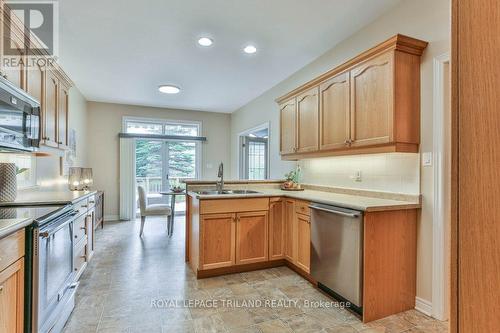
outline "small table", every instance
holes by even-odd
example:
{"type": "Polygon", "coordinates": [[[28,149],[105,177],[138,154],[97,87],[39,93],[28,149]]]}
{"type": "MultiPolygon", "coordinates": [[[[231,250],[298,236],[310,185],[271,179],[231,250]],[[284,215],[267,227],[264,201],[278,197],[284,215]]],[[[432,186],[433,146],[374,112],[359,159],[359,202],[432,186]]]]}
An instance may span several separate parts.
{"type": "Polygon", "coordinates": [[[158,192],[162,195],[167,195],[171,197],[170,202],[171,214],[168,218],[168,235],[171,236],[173,235],[173,229],[175,214],[175,200],[176,196],[181,195],[186,195],[185,191],[178,192],[170,191],[167,191],[163,192],[158,192]]]}

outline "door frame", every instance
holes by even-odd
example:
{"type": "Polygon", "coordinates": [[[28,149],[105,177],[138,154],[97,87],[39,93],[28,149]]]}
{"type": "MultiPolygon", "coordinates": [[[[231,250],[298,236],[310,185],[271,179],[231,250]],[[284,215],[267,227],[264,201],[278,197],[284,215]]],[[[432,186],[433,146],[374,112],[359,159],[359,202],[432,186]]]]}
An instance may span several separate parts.
{"type": "Polygon", "coordinates": [[[243,143],[243,137],[253,132],[261,130],[266,129],[268,130],[267,151],[266,161],[267,167],[266,165],[267,171],[267,180],[270,176],[270,154],[271,132],[271,127],[269,121],[256,126],[242,131],[237,134],[236,142],[238,142],[238,146],[237,173],[238,179],[243,179],[245,176],[245,169],[244,171],[245,163],[244,156],[242,148],[243,143]]]}
{"type": "MultiPolygon", "coordinates": [[[[451,154],[451,141],[447,143],[447,139],[444,133],[451,133],[451,115],[445,113],[451,113],[450,104],[446,104],[445,98],[450,97],[444,94],[445,84],[444,77],[446,68],[448,65],[448,74],[451,79],[450,54],[451,53],[447,52],[434,58],[433,63],[433,72],[434,76],[433,91],[434,96],[433,101],[433,130],[434,172],[433,191],[434,196],[433,209],[433,232],[432,299],[431,312],[432,316],[440,320],[447,320],[449,311],[449,302],[450,294],[448,277],[450,273],[449,243],[450,241],[450,216],[451,212],[446,212],[447,193],[446,188],[451,186],[451,179],[447,179],[450,172],[446,167],[445,158],[451,154]]],[[[451,80],[449,83],[450,89],[449,94],[451,94],[451,80]]],[[[452,165],[447,165],[450,169],[452,165]]],[[[451,140],[451,135],[448,140],[451,140]]]]}

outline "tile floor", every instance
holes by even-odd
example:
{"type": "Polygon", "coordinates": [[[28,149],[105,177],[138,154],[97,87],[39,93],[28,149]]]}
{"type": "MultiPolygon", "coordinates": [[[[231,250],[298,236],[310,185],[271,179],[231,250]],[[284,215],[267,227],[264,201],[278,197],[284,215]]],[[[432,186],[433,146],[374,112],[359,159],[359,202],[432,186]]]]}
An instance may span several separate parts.
{"type": "Polygon", "coordinates": [[[65,333],[108,332],[283,332],[322,332],[336,333],[363,332],[367,333],[392,332],[447,332],[446,325],[414,310],[363,325],[358,318],[347,310],[333,307],[330,299],[315,289],[306,281],[287,268],[283,267],[198,280],[184,262],[184,223],[181,217],[176,220],[175,236],[168,238],[166,234],[166,223],[160,218],[147,219],[143,239],[139,238],[139,222],[106,222],[104,229],[96,232],[96,251],[93,259],[82,276],[77,295],[77,305],[65,328],[65,333]],[[320,306],[306,301],[328,301],[320,306]]]}

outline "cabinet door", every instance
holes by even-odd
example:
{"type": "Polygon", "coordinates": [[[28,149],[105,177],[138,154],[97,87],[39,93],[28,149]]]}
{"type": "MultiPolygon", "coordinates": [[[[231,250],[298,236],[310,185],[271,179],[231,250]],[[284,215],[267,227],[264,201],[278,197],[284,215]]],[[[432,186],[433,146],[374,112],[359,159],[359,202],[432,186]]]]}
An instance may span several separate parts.
{"type": "Polygon", "coordinates": [[[350,126],[350,108],[349,73],[342,73],[321,84],[320,87],[320,146],[320,150],[326,150],[342,148],[346,148],[348,145],[350,126]]]}
{"type": "Polygon", "coordinates": [[[310,220],[309,216],[301,214],[297,214],[295,219],[297,234],[297,256],[296,265],[300,268],[308,273],[310,272],[310,220]]]}
{"type": "Polygon", "coordinates": [[[236,223],[235,214],[230,213],[228,214],[209,214],[201,215],[200,222],[201,247],[200,250],[200,269],[210,269],[230,266],[235,263],[235,244],[236,232],[235,225],[236,223]]]}
{"type": "MultiPolygon", "coordinates": [[[[12,39],[8,38],[6,42],[11,44],[11,54],[6,55],[2,57],[2,72],[5,76],[5,78],[18,88],[24,88],[25,74],[26,73],[25,64],[24,48],[21,41],[16,38],[12,39]]],[[[5,45],[4,48],[5,51],[5,45]]]]}
{"type": "Polygon", "coordinates": [[[281,200],[270,202],[269,225],[269,260],[283,259],[285,251],[285,231],[284,208],[284,204],[283,199],[279,199],[281,200]]]}
{"type": "Polygon", "coordinates": [[[295,153],[296,149],[296,117],[297,119],[296,110],[296,106],[295,99],[292,99],[280,105],[280,152],[282,155],[291,154],[295,153]]]}
{"type": "Polygon", "coordinates": [[[393,126],[394,84],[393,53],[386,53],[360,65],[351,71],[351,146],[362,146],[387,143],[393,141],[393,126]]]}
{"type": "Polygon", "coordinates": [[[301,153],[306,152],[317,151],[319,146],[319,133],[318,129],[319,125],[319,100],[318,95],[319,87],[315,87],[298,96],[297,99],[297,152],[301,153]]]}
{"type": "Polygon", "coordinates": [[[294,205],[294,200],[287,199],[285,202],[284,216],[285,226],[285,258],[291,262],[295,262],[296,258],[295,240],[294,221],[295,210],[294,205]]]}
{"type": "Polygon", "coordinates": [[[245,264],[266,261],[268,260],[268,211],[256,211],[258,212],[239,213],[236,215],[237,219],[236,230],[236,264],[245,264]]]}
{"type": "Polygon", "coordinates": [[[57,147],[57,128],[58,106],[59,84],[58,78],[56,76],[52,71],[48,70],[46,71],[45,90],[45,96],[44,119],[44,135],[43,139],[45,144],[49,146],[57,147]]]}
{"type": "Polygon", "coordinates": [[[87,245],[87,251],[86,255],[87,257],[87,261],[90,261],[94,253],[94,226],[95,212],[95,208],[94,208],[88,211],[86,222],[87,245]]]}
{"type": "Polygon", "coordinates": [[[64,148],[68,146],[68,112],[69,92],[69,88],[62,84],[59,84],[58,105],[57,128],[58,128],[57,133],[57,143],[60,148],[64,148]]]}
{"type": "Polygon", "coordinates": [[[0,332],[11,333],[19,333],[23,332],[24,312],[24,258],[21,258],[0,273],[0,332]]]}

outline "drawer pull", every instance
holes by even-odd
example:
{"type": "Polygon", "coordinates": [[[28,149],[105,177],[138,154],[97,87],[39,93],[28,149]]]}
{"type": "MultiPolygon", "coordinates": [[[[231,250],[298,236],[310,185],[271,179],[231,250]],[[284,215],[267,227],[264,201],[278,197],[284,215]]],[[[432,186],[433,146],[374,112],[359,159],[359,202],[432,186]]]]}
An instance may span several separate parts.
{"type": "Polygon", "coordinates": [[[83,205],[80,207],[85,208],[89,207],[87,206],[89,205],[83,205]]]}
{"type": "Polygon", "coordinates": [[[89,201],[90,204],[94,204],[96,202],[94,201],[89,201]]]}
{"type": "Polygon", "coordinates": [[[84,227],[80,227],[80,230],[85,230],[87,229],[83,226],[84,227]]]}

